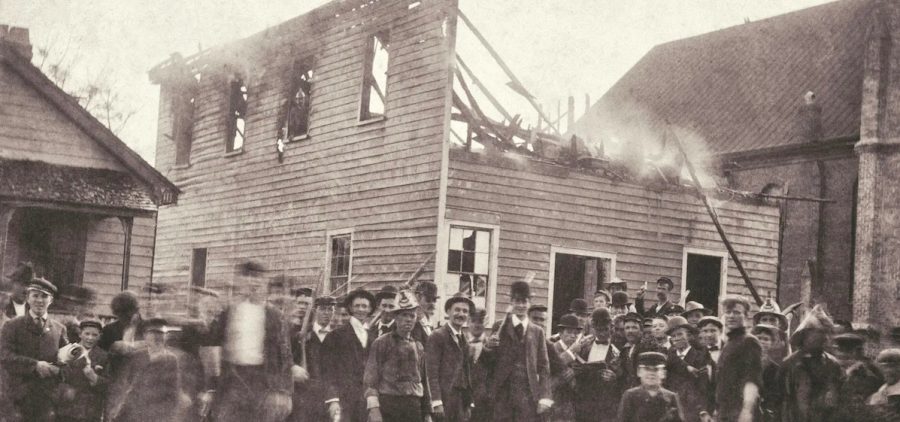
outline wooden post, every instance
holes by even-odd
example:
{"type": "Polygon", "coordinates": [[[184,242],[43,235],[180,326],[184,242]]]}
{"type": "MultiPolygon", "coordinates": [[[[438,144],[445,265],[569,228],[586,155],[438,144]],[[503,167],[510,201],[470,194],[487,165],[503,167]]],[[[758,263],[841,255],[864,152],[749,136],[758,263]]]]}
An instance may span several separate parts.
{"type": "Polygon", "coordinates": [[[738,270],[744,280],[745,284],[756,302],[757,306],[761,306],[763,301],[753,284],[739,257],[729,240],[718,218],[717,212],[712,206],[708,197],[704,193],[692,163],[686,153],[679,139],[675,133],[670,130],[668,130],[684,159],[684,162],[687,167],[698,194],[713,222],[719,234],[738,270]]]}
{"type": "Polygon", "coordinates": [[[472,71],[465,63],[461,57],[457,54],[457,61],[468,76],[492,104],[508,121],[512,122],[513,118],[509,113],[502,105],[481,82],[472,71]]]}
{"type": "Polygon", "coordinates": [[[574,96],[568,96],[567,117],[567,123],[566,130],[570,132],[573,130],[575,118],[574,116],[575,110],[575,101],[574,96]]]}
{"type": "Polygon", "coordinates": [[[132,237],[133,217],[118,217],[123,227],[124,236],[123,255],[121,290],[124,291],[128,289],[129,285],[130,261],[132,237]]]}

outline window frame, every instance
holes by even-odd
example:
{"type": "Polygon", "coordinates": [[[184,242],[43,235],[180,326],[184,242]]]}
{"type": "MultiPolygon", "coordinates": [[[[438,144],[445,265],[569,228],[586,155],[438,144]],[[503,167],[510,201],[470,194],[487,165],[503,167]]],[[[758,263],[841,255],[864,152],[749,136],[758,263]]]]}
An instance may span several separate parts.
{"type": "Polygon", "coordinates": [[[198,73],[188,81],[188,86],[185,91],[182,84],[173,85],[170,100],[170,112],[172,117],[171,128],[171,138],[175,148],[175,159],[174,164],[175,168],[190,168],[194,136],[194,129],[196,125],[197,103],[199,99],[199,86],[201,75],[198,73]],[[186,124],[185,120],[190,120],[186,124]]]}
{"type": "Polygon", "coordinates": [[[247,139],[247,131],[249,96],[250,89],[245,77],[239,74],[235,74],[228,79],[227,100],[228,102],[227,127],[225,143],[225,155],[230,156],[239,154],[243,152],[247,139]],[[243,111],[238,109],[238,105],[233,101],[235,97],[234,93],[236,85],[238,90],[243,89],[243,111]],[[238,120],[243,121],[243,129],[241,132],[241,144],[239,147],[235,146],[236,137],[238,130],[238,120]]]}
{"type": "Polygon", "coordinates": [[[679,300],[685,297],[687,283],[686,279],[687,275],[687,262],[689,254],[707,256],[721,258],[719,294],[717,301],[718,310],[717,315],[723,315],[723,311],[721,303],[722,299],[727,295],[729,254],[726,250],[707,249],[687,246],[683,246],[682,255],[681,275],[679,293],[679,300]]]}
{"type": "Polygon", "coordinates": [[[362,72],[359,92],[360,96],[358,104],[357,121],[359,125],[382,121],[387,118],[387,108],[390,82],[388,72],[391,66],[391,30],[387,28],[366,32],[366,36],[364,46],[362,72]],[[370,87],[368,77],[373,74],[373,69],[376,52],[374,43],[376,38],[387,54],[387,67],[385,70],[385,83],[383,88],[383,109],[382,113],[373,115],[370,109],[371,104],[370,87]],[[384,39],[388,39],[385,45],[384,39]]]}
{"type": "Polygon", "coordinates": [[[351,284],[353,276],[353,260],[355,247],[353,246],[354,238],[354,228],[331,230],[326,232],[325,267],[327,270],[324,274],[324,280],[323,291],[328,292],[332,292],[336,286],[332,286],[332,259],[333,255],[332,244],[333,238],[347,236],[350,240],[350,250],[347,274],[347,282],[345,288],[347,292],[351,291],[351,284]]]}
{"type": "Polygon", "coordinates": [[[554,245],[550,245],[550,254],[548,278],[547,309],[548,317],[544,328],[547,333],[552,332],[553,308],[554,299],[555,277],[556,255],[560,253],[570,255],[583,256],[602,259],[610,259],[609,279],[612,280],[616,277],[617,270],[616,266],[617,262],[617,253],[613,252],[602,251],[571,248],[554,245]]]}
{"type": "Polygon", "coordinates": [[[286,128],[284,136],[286,142],[300,141],[309,138],[309,133],[311,126],[312,106],[312,94],[313,86],[316,75],[316,64],[315,55],[310,55],[302,56],[299,60],[295,61],[295,66],[291,69],[290,82],[291,91],[288,99],[291,103],[286,111],[284,128],[286,128]],[[293,107],[293,101],[300,86],[301,77],[309,73],[309,77],[306,80],[309,85],[308,93],[306,93],[307,99],[305,118],[306,122],[306,131],[301,134],[295,134],[291,132],[290,116],[290,112],[293,107]],[[306,68],[306,72],[298,72],[297,65],[302,69],[306,68]]]}
{"type": "Polygon", "coordinates": [[[491,235],[490,251],[488,268],[489,272],[486,287],[485,303],[484,307],[488,321],[493,321],[496,305],[496,299],[498,279],[500,232],[500,226],[498,225],[459,220],[445,220],[438,237],[438,250],[435,262],[435,281],[438,287],[439,300],[436,304],[436,320],[443,320],[445,314],[443,310],[445,301],[455,292],[448,292],[446,286],[448,271],[448,260],[450,241],[450,233],[452,228],[456,227],[489,231],[491,235]]]}
{"type": "Polygon", "coordinates": [[[200,248],[196,247],[191,249],[190,278],[190,287],[200,287],[205,288],[207,284],[206,279],[207,272],[209,259],[208,248],[204,247],[200,248]],[[197,256],[197,252],[203,250],[203,266],[202,283],[198,285],[195,282],[195,274],[196,266],[198,263],[197,256]]]}

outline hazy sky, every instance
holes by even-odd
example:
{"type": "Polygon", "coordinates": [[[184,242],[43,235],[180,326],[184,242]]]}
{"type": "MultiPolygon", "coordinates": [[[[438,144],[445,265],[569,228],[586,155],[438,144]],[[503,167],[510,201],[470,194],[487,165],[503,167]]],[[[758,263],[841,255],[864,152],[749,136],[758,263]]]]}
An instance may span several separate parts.
{"type": "MultiPolygon", "coordinates": [[[[743,23],[745,19],[756,20],[827,2],[817,0],[460,0],[460,7],[494,46],[527,87],[555,116],[557,102],[561,100],[564,108],[568,95],[576,96],[576,117],[583,112],[586,92],[594,102],[654,45],[743,23]]],[[[204,48],[247,36],[328,2],[324,0],[269,0],[262,2],[227,0],[0,0],[0,23],[29,27],[33,45],[50,47],[54,54],[65,54],[75,62],[78,77],[84,79],[104,75],[118,91],[126,108],[138,110],[119,136],[149,161],[153,162],[157,129],[158,87],[149,82],[146,71],[175,52],[190,55],[204,48]]],[[[506,79],[469,33],[461,28],[458,43],[459,53],[509,109],[535,122],[534,112],[519,98],[503,85],[506,79]]]]}

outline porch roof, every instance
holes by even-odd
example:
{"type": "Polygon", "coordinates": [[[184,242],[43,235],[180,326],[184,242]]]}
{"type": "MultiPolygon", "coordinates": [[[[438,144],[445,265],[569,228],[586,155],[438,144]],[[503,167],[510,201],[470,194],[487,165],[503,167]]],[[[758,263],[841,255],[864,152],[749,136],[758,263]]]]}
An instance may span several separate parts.
{"type": "Polygon", "coordinates": [[[0,159],[0,197],[4,198],[28,201],[44,201],[85,206],[146,211],[157,211],[152,195],[145,185],[129,174],[112,170],[91,168],[64,166],[35,161],[0,159]]]}

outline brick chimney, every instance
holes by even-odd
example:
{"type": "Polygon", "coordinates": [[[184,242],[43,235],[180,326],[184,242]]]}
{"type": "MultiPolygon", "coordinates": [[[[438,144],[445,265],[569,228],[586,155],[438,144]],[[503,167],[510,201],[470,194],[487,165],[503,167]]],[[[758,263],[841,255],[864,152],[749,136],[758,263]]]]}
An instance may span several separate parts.
{"type": "Polygon", "coordinates": [[[30,43],[29,31],[27,28],[13,27],[6,25],[0,25],[0,43],[10,46],[14,50],[23,57],[30,61],[32,58],[32,46],[30,43]]]}

